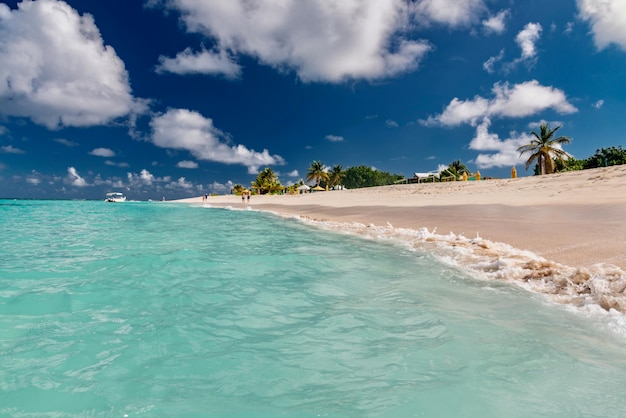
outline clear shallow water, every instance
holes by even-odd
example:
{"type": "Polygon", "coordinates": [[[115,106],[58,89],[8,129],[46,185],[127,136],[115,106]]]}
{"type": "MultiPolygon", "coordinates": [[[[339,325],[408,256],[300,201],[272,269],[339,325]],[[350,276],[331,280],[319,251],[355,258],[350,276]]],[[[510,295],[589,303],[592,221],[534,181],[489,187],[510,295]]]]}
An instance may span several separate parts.
{"type": "Polygon", "coordinates": [[[233,211],[157,203],[106,204],[102,202],[4,201],[0,202],[0,416],[77,416],[356,417],[461,416],[475,417],[582,416],[620,417],[626,415],[626,354],[624,337],[609,330],[601,318],[584,317],[547,303],[540,297],[502,283],[479,281],[428,256],[398,246],[317,230],[300,223],[250,211],[233,211]]]}

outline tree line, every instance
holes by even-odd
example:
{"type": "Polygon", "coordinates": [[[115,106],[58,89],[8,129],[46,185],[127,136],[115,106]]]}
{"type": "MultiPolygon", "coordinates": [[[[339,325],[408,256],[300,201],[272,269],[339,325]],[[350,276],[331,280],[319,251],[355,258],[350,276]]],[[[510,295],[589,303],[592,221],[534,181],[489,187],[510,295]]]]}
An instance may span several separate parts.
{"type": "MultiPolygon", "coordinates": [[[[272,168],[268,167],[262,170],[251,183],[250,189],[257,194],[270,194],[297,193],[300,187],[307,182],[314,182],[316,188],[329,189],[339,186],[350,189],[368,187],[388,185],[398,181],[404,179],[404,176],[377,170],[373,168],[362,165],[345,169],[340,163],[330,167],[317,160],[312,162],[307,171],[306,180],[300,179],[297,183],[287,186],[282,185],[278,177],[272,168]]],[[[239,195],[249,190],[242,185],[238,184],[233,187],[232,193],[239,195]]]]}
{"type": "MultiPolygon", "coordinates": [[[[621,146],[597,149],[595,154],[585,159],[575,159],[562,149],[562,146],[571,142],[571,137],[555,135],[561,126],[551,128],[548,123],[541,123],[538,132],[532,131],[533,139],[527,144],[523,145],[518,148],[519,155],[530,154],[525,165],[527,170],[535,163],[533,171],[535,175],[542,175],[557,172],[587,169],[608,166],[626,164],[626,151],[621,146]]],[[[328,189],[339,186],[350,189],[388,185],[400,182],[406,178],[402,175],[383,171],[363,165],[352,167],[345,169],[339,164],[329,167],[317,160],[312,162],[307,171],[306,182],[315,182],[315,188],[328,189]]],[[[258,174],[255,180],[251,182],[250,189],[257,194],[270,194],[297,193],[306,181],[301,179],[298,183],[287,186],[282,185],[276,173],[268,166],[258,174]]],[[[456,160],[439,173],[439,179],[460,180],[463,174],[472,175],[471,171],[460,160],[456,160]]],[[[248,191],[244,186],[238,184],[233,187],[233,193],[238,194],[248,191]]]]}

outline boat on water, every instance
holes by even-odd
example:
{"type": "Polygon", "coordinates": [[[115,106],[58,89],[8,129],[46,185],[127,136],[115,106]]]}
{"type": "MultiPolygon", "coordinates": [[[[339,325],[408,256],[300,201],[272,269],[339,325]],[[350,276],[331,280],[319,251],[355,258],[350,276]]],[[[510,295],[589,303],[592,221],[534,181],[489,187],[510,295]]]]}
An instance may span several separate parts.
{"type": "Polygon", "coordinates": [[[112,192],[106,194],[105,202],[125,202],[126,198],[122,193],[118,192],[112,192]]]}

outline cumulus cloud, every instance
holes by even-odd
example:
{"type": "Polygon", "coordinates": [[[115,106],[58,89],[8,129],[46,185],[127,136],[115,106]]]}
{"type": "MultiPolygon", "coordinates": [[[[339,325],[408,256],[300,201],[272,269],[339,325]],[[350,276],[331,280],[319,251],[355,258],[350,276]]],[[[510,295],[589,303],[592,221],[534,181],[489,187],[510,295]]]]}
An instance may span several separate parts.
{"type": "Polygon", "coordinates": [[[180,168],[194,169],[198,168],[198,164],[196,162],[187,160],[182,160],[184,161],[179,161],[176,166],[180,168]]]}
{"type": "Polygon", "coordinates": [[[151,186],[154,182],[158,180],[163,181],[169,181],[169,179],[158,179],[151,173],[147,169],[143,169],[138,173],[133,173],[127,172],[127,179],[130,185],[135,187],[146,186],[151,186]]]}
{"type": "Polygon", "coordinates": [[[487,19],[482,22],[484,30],[488,33],[493,33],[500,34],[504,32],[506,28],[506,19],[510,16],[510,12],[507,8],[507,10],[503,10],[494,16],[491,16],[487,19]]]}
{"type": "Polygon", "coordinates": [[[604,100],[600,99],[601,100],[596,101],[592,106],[597,109],[600,109],[604,104],[604,100]]]}
{"type": "Polygon", "coordinates": [[[228,164],[240,164],[246,166],[250,174],[255,174],[261,166],[280,165],[284,164],[284,159],[278,155],[270,155],[267,149],[260,152],[249,149],[242,145],[230,146],[223,141],[225,137],[224,133],[215,127],[211,119],[203,117],[200,113],[185,109],[171,109],[164,113],[153,118],[150,123],[152,130],[150,140],[157,146],[162,148],[186,150],[199,160],[213,161],[228,164]]]}
{"type": "Polygon", "coordinates": [[[208,51],[204,49],[197,53],[192,52],[191,48],[188,48],[177,54],[175,58],[170,58],[162,56],[158,58],[160,63],[156,69],[157,73],[163,73],[167,72],[184,75],[185,74],[200,74],[223,75],[229,78],[236,78],[240,77],[241,71],[241,66],[235,63],[233,59],[225,50],[213,51],[208,51]]]}
{"type": "Polygon", "coordinates": [[[537,53],[536,50],[536,43],[540,38],[542,30],[542,26],[538,23],[528,23],[523,30],[518,33],[516,37],[516,42],[521,50],[521,60],[529,60],[534,59],[537,53]]]}
{"type": "Polygon", "coordinates": [[[178,180],[170,182],[164,186],[167,189],[179,190],[180,189],[186,190],[190,190],[194,188],[194,186],[192,182],[187,181],[185,177],[180,177],[178,180]]]}
{"type": "Polygon", "coordinates": [[[462,0],[463,6],[457,6],[458,0],[422,0],[412,7],[403,0],[343,0],[337,3],[324,0],[286,0],[278,2],[273,0],[256,0],[253,4],[246,0],[213,1],[203,2],[188,0],[151,1],[151,4],[162,4],[179,12],[187,30],[205,35],[216,43],[216,52],[195,54],[188,50],[179,54],[180,59],[162,59],[161,67],[171,63],[177,68],[207,67],[198,63],[205,60],[233,71],[236,65],[231,58],[243,54],[254,57],[264,64],[283,70],[294,70],[302,81],[340,82],[351,79],[379,79],[414,70],[431,47],[427,41],[408,39],[405,31],[416,13],[421,13],[430,19],[457,24],[467,20],[468,10],[472,10],[483,0],[462,0]],[[445,2],[449,13],[443,13],[435,6],[445,2]]]}
{"type": "Polygon", "coordinates": [[[497,134],[488,132],[491,124],[490,119],[486,117],[476,128],[476,134],[469,144],[469,148],[481,152],[474,161],[478,168],[483,169],[498,167],[506,167],[515,166],[523,163],[524,161],[517,150],[521,146],[530,142],[532,138],[530,134],[511,132],[509,138],[501,139],[497,134]]]}
{"type": "Polygon", "coordinates": [[[91,15],[85,14],[81,16],[65,2],[54,0],[24,1],[18,4],[18,8],[14,10],[0,3],[0,95],[0,112],[11,116],[26,117],[51,129],[67,126],[86,126],[103,124],[141,108],[141,104],[133,99],[127,73],[123,63],[112,48],[105,45],[91,15]]]}
{"type": "Polygon", "coordinates": [[[562,114],[574,113],[578,110],[570,103],[562,90],[549,86],[540,85],[535,79],[521,84],[516,84],[512,86],[507,83],[495,83],[492,89],[494,97],[490,99],[477,96],[470,100],[461,100],[454,98],[442,113],[435,116],[431,116],[426,120],[420,120],[422,124],[429,126],[437,125],[452,126],[469,123],[475,125],[479,119],[486,117],[523,117],[532,115],[545,110],[550,109],[562,114]]]}
{"type": "Polygon", "coordinates": [[[589,22],[592,30],[595,45],[599,49],[606,48],[609,44],[614,44],[626,51],[626,32],[624,29],[626,26],[626,3],[622,0],[577,0],[577,3],[581,18],[589,22]]]}
{"type": "Polygon", "coordinates": [[[107,158],[114,157],[116,153],[112,150],[108,148],[96,148],[89,152],[90,155],[107,158]]]}
{"type": "Polygon", "coordinates": [[[234,183],[232,181],[228,181],[225,183],[214,182],[208,185],[207,188],[211,193],[225,194],[229,194],[233,188],[234,187],[234,183]]]}
{"type": "MultiPolygon", "coordinates": [[[[521,51],[520,56],[512,61],[504,64],[503,68],[506,73],[512,70],[520,64],[525,64],[529,67],[532,67],[536,63],[537,50],[536,45],[540,38],[543,29],[541,25],[537,23],[528,23],[517,35],[515,40],[521,51]]],[[[498,55],[491,57],[483,64],[483,68],[488,72],[491,73],[495,72],[495,64],[503,60],[504,56],[504,49],[502,49],[498,55]]]]}
{"type": "Polygon", "coordinates": [[[344,137],[342,136],[333,135],[329,134],[330,135],[326,135],[325,139],[326,139],[331,142],[342,142],[344,141],[344,137]]]}
{"type": "Polygon", "coordinates": [[[68,173],[65,179],[66,184],[77,187],[84,187],[89,185],[85,179],[78,174],[77,170],[73,167],[68,167],[67,172],[68,173]]]}
{"type": "Polygon", "coordinates": [[[466,26],[476,21],[481,14],[486,10],[483,0],[418,0],[413,3],[414,12],[418,15],[420,19],[447,25],[453,27],[462,26],[466,26]]]}

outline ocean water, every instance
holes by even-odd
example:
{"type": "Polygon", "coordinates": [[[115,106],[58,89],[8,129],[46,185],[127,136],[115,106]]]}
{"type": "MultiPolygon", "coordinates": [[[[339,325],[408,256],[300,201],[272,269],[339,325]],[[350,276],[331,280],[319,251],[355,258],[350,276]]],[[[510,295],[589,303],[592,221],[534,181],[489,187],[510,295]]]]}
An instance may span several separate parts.
{"type": "Polygon", "coordinates": [[[365,239],[254,211],[238,211],[168,203],[132,202],[117,204],[83,201],[0,201],[0,416],[17,417],[612,417],[626,417],[626,337],[606,316],[580,312],[510,283],[479,278],[424,251],[391,240],[365,239]]]}

